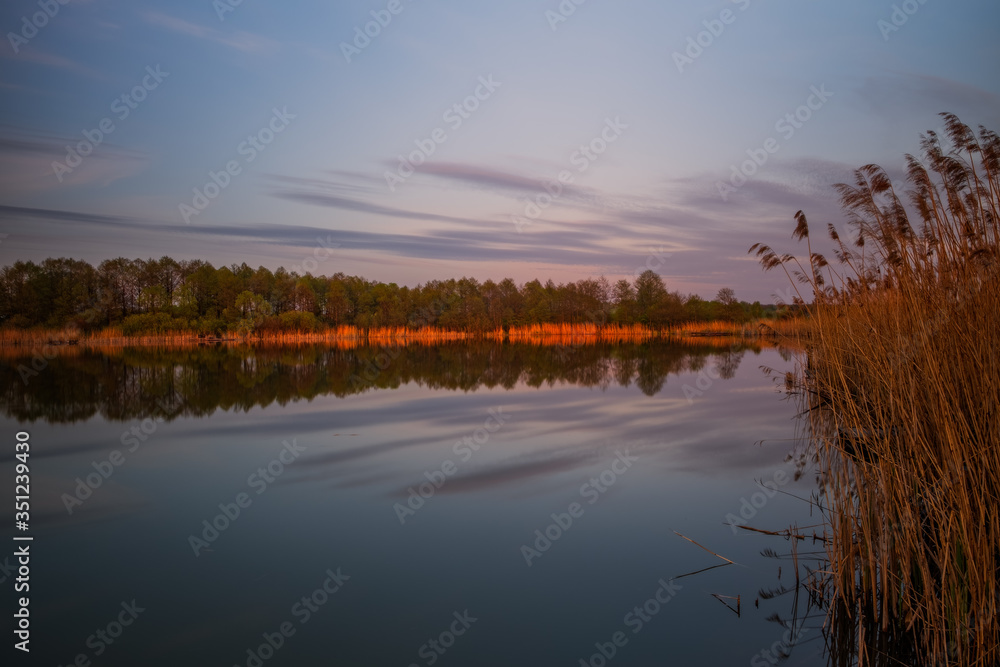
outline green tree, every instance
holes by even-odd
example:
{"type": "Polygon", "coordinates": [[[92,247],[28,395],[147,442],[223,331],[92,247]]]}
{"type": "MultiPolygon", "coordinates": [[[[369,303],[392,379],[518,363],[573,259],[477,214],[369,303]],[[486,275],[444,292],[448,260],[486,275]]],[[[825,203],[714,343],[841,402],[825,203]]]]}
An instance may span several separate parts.
{"type": "Polygon", "coordinates": [[[719,290],[716,296],[716,300],[721,304],[720,318],[731,321],[742,321],[745,315],[744,311],[736,297],[734,290],[725,286],[719,290]]]}
{"type": "Polygon", "coordinates": [[[536,279],[524,284],[522,294],[523,300],[524,324],[540,324],[550,322],[552,318],[552,303],[551,296],[542,284],[536,279]]]}
{"type": "Polygon", "coordinates": [[[613,299],[614,309],[613,311],[614,321],[621,324],[632,324],[636,322],[637,312],[636,294],[633,286],[628,280],[620,279],[615,285],[613,291],[613,299]]]}
{"type": "Polygon", "coordinates": [[[653,326],[662,326],[662,305],[667,296],[667,290],[661,277],[652,270],[647,269],[638,276],[635,281],[636,305],[640,322],[653,326]]]}
{"type": "Polygon", "coordinates": [[[165,289],[159,284],[156,284],[143,288],[140,293],[139,300],[139,309],[143,312],[147,312],[156,313],[168,305],[169,301],[165,289]]]}
{"type": "Polygon", "coordinates": [[[258,330],[272,313],[271,305],[265,297],[247,290],[242,292],[236,297],[234,307],[239,313],[240,319],[238,323],[238,330],[243,333],[250,333],[258,330]]]}

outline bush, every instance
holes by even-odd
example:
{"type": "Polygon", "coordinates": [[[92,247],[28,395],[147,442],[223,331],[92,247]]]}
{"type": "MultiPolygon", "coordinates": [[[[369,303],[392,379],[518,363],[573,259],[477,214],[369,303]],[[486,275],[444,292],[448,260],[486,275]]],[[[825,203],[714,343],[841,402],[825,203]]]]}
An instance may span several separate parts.
{"type": "Polygon", "coordinates": [[[227,324],[222,320],[215,317],[205,316],[196,321],[194,328],[199,334],[221,336],[223,332],[227,330],[227,324]]]}
{"type": "Polygon", "coordinates": [[[163,312],[158,313],[146,313],[131,315],[124,318],[120,324],[123,335],[129,336],[159,334],[183,331],[187,328],[187,322],[181,318],[174,318],[163,312]]]}

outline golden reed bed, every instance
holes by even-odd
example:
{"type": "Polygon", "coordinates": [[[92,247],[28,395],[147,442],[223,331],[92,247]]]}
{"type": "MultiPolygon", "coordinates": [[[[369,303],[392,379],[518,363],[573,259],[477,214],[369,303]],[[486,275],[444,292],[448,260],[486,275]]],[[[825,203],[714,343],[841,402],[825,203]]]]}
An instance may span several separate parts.
{"type": "Polygon", "coordinates": [[[809,327],[803,319],[776,322],[730,323],[719,322],[688,324],[664,331],[656,331],[640,325],[544,324],[480,332],[451,331],[432,327],[413,329],[403,327],[364,329],[352,326],[335,327],[319,332],[282,332],[261,334],[209,336],[188,332],[133,336],[125,336],[119,328],[111,327],[85,335],[73,330],[0,330],[0,358],[13,358],[37,353],[46,355],[72,354],[83,349],[102,350],[130,347],[180,348],[211,344],[232,345],[324,345],[346,350],[367,346],[432,345],[457,341],[484,340],[554,346],[572,346],[602,343],[632,343],[660,339],[704,345],[729,346],[751,339],[756,343],[790,345],[809,327]]]}
{"type": "Polygon", "coordinates": [[[827,643],[831,666],[876,665],[1000,665],[1000,289],[1000,135],[981,127],[978,136],[951,114],[945,115],[948,138],[956,149],[946,153],[934,132],[923,136],[921,160],[907,155],[907,192],[897,187],[882,168],[870,164],[856,171],[854,183],[836,186],[859,240],[849,245],[831,224],[827,231],[839,263],[828,264],[801,210],[793,236],[807,245],[808,257],[801,260],[756,243],[752,249],[766,269],[782,269],[795,284],[807,284],[815,296],[809,350],[796,382],[813,441],[820,443],[821,497],[826,516],[827,565],[815,572],[813,584],[828,606],[827,643]],[[912,224],[909,211],[918,212],[921,225],[912,224]]]}

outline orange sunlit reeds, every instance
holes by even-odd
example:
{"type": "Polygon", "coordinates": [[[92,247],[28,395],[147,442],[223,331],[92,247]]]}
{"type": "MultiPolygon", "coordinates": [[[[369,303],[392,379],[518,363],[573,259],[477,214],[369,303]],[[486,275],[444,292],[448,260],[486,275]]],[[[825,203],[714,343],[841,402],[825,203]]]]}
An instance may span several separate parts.
{"type": "Polygon", "coordinates": [[[505,338],[511,341],[525,341],[529,342],[558,341],[554,344],[562,344],[566,338],[596,341],[612,341],[616,340],[627,341],[644,340],[658,335],[656,332],[642,325],[598,325],[594,323],[545,323],[518,327],[512,327],[507,330],[497,330],[490,332],[489,337],[499,339],[505,338]]]}
{"type": "Polygon", "coordinates": [[[347,324],[318,331],[298,331],[294,330],[260,331],[249,333],[229,333],[216,336],[185,332],[139,335],[126,335],[119,327],[108,327],[83,334],[73,330],[36,330],[0,329],[0,346],[21,346],[36,347],[48,345],[78,345],[91,346],[120,345],[180,345],[210,342],[244,342],[274,344],[297,343],[338,343],[347,342],[380,344],[384,343],[411,342],[430,344],[445,341],[463,340],[475,336],[469,332],[452,331],[434,327],[414,329],[403,327],[391,327],[364,329],[347,324]]]}
{"type": "Polygon", "coordinates": [[[671,328],[669,335],[682,338],[687,337],[719,336],[749,338],[775,336],[793,338],[805,335],[809,332],[808,320],[802,316],[784,319],[753,320],[748,322],[715,321],[707,322],[688,322],[671,328]]]}
{"type": "Polygon", "coordinates": [[[173,332],[158,334],[127,335],[118,327],[108,327],[83,334],[73,330],[0,329],[0,346],[19,346],[36,347],[50,345],[79,344],[85,346],[146,345],[186,345],[210,343],[243,342],[265,344],[327,343],[340,345],[423,344],[431,345],[443,342],[483,339],[550,345],[583,344],[597,342],[632,342],[664,337],[680,339],[702,336],[718,336],[748,338],[778,335],[793,338],[806,329],[801,319],[757,321],[746,323],[714,322],[685,324],[666,330],[655,330],[640,324],[550,323],[526,325],[481,332],[452,330],[429,326],[418,328],[399,327],[363,328],[345,325],[315,331],[271,330],[213,335],[198,334],[194,332],[173,332]]]}

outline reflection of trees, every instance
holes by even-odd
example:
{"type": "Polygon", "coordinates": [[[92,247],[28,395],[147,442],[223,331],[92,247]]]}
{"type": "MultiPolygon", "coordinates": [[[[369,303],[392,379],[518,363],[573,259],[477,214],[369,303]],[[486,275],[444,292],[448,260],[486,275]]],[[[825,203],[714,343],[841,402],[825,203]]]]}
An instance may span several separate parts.
{"type": "Polygon", "coordinates": [[[716,369],[720,378],[724,380],[732,379],[735,375],[735,373],[741,362],[746,348],[730,348],[726,351],[718,356],[716,363],[716,369]]]}
{"type": "Polygon", "coordinates": [[[433,389],[471,391],[480,387],[509,389],[520,383],[533,387],[550,386],[560,383],[602,388],[614,383],[625,387],[634,384],[649,397],[663,390],[669,375],[697,369],[714,357],[723,377],[731,377],[742,357],[742,351],[656,342],[625,344],[598,343],[580,346],[563,355],[555,355],[552,348],[539,345],[478,341],[390,348],[368,347],[341,349],[317,345],[286,347],[206,346],[179,349],[129,348],[103,352],[77,348],[49,360],[47,367],[24,382],[16,369],[22,365],[31,366],[31,356],[7,358],[0,365],[4,414],[23,421],[76,422],[99,414],[106,419],[120,421],[152,416],[209,415],[217,409],[246,411],[255,407],[332,394],[340,397],[376,389],[392,389],[411,382],[433,389]]]}
{"type": "Polygon", "coordinates": [[[637,363],[634,357],[625,358],[617,357],[613,366],[613,376],[615,381],[620,385],[624,387],[630,386],[632,378],[635,375],[637,363]]]}

